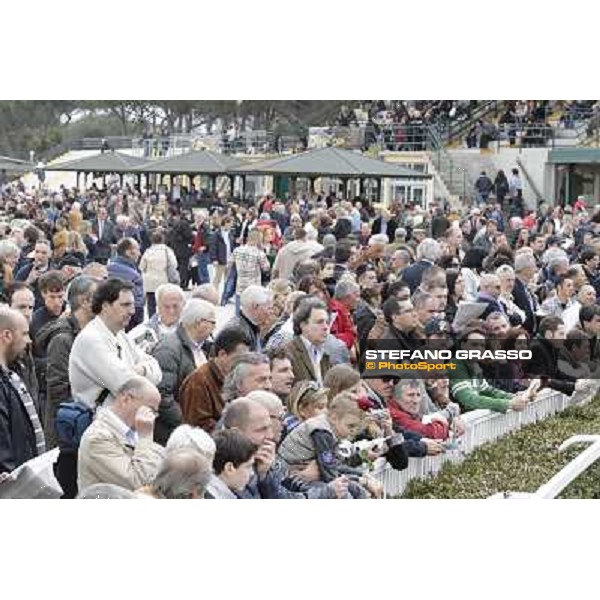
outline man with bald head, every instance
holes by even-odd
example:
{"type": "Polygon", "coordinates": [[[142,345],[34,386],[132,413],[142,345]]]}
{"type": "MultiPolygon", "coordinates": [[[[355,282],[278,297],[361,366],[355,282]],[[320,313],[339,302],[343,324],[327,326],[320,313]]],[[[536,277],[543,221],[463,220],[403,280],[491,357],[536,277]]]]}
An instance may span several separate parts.
{"type": "Polygon", "coordinates": [[[82,436],[78,457],[78,488],[83,489],[98,482],[118,485],[133,491],[152,482],[158,471],[165,453],[164,448],[153,441],[154,425],[161,399],[158,388],[144,377],[134,376],[129,379],[119,388],[114,399],[109,399],[105,405],[97,410],[95,419],[82,436]]]}
{"type": "Polygon", "coordinates": [[[268,408],[259,401],[245,397],[229,402],[223,414],[223,424],[226,429],[237,429],[259,447],[255,455],[254,474],[239,497],[250,499],[270,499],[337,498],[347,497],[348,482],[343,478],[339,478],[327,484],[311,485],[310,481],[315,479],[311,476],[312,465],[308,465],[303,472],[299,471],[295,476],[291,476],[285,464],[276,457],[276,430],[268,408]]]}
{"type": "Polygon", "coordinates": [[[7,367],[21,355],[30,341],[29,334],[29,322],[20,312],[3,306],[0,310],[0,473],[9,472],[31,459],[45,452],[46,448],[44,434],[39,417],[32,398],[20,376],[7,367]]]}

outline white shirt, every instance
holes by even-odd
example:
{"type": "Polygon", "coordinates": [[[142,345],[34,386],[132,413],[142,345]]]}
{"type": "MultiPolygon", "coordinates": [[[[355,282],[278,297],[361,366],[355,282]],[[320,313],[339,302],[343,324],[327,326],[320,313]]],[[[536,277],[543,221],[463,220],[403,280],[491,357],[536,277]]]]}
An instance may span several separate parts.
{"type": "Polygon", "coordinates": [[[231,247],[230,236],[229,231],[225,231],[221,230],[221,236],[225,244],[226,250],[226,259],[228,263],[230,258],[231,252],[231,247]]]}

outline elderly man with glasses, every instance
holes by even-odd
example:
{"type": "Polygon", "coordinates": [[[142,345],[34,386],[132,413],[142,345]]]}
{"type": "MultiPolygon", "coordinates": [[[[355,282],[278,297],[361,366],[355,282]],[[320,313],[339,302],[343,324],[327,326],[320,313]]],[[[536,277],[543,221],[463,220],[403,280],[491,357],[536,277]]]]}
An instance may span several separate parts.
{"type": "Polygon", "coordinates": [[[500,297],[502,289],[500,278],[496,274],[486,273],[480,277],[480,290],[476,300],[479,303],[484,303],[488,305],[480,318],[484,320],[492,313],[498,312],[506,315],[505,309],[500,301],[500,297]]]}
{"type": "Polygon", "coordinates": [[[158,389],[149,381],[143,377],[135,376],[128,380],[119,388],[114,399],[109,399],[104,407],[98,409],[97,417],[82,436],[78,457],[78,486],[81,491],[91,485],[101,483],[118,485],[132,491],[151,483],[158,471],[165,453],[165,449],[153,442],[154,423],[161,399],[158,389]]]}
{"type": "Polygon", "coordinates": [[[182,421],[182,415],[179,403],[179,393],[184,380],[200,365],[205,363],[210,352],[211,343],[209,339],[216,325],[216,313],[214,305],[199,299],[190,299],[183,308],[180,323],[175,331],[169,334],[156,345],[152,352],[162,371],[163,376],[159,386],[162,398],[155,430],[155,439],[158,443],[165,444],[170,434],[182,421]]]}

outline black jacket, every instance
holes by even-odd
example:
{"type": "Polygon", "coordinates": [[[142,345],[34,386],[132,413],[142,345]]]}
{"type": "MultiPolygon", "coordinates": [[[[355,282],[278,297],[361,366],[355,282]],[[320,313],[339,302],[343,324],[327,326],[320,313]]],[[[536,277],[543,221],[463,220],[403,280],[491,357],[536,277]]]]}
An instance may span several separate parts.
{"type": "Polygon", "coordinates": [[[525,284],[517,277],[513,289],[513,298],[516,305],[525,312],[526,316],[525,322],[523,323],[523,327],[531,334],[535,334],[537,327],[537,317],[531,306],[527,292],[525,288],[525,284]]]}
{"type": "Polygon", "coordinates": [[[381,216],[375,219],[373,223],[371,231],[372,235],[375,235],[381,233],[387,233],[390,243],[394,241],[395,237],[395,232],[398,227],[398,222],[394,219],[388,219],[386,227],[386,231],[382,231],[382,220],[381,216]]]}
{"type": "Polygon", "coordinates": [[[339,218],[334,227],[333,233],[338,241],[349,236],[352,232],[352,223],[350,219],[346,218],[339,218]]]}
{"type": "Polygon", "coordinates": [[[95,236],[102,246],[109,246],[117,243],[117,238],[116,225],[111,219],[106,219],[103,223],[102,233],[102,237],[100,239],[99,232],[99,223],[97,218],[92,224],[92,231],[95,236]]]}
{"type": "Polygon", "coordinates": [[[32,423],[16,389],[12,385],[4,368],[0,367],[0,473],[9,472],[31,459],[37,456],[36,438],[32,423]]]}
{"type": "Polygon", "coordinates": [[[177,219],[169,227],[166,238],[167,243],[173,250],[177,257],[188,257],[192,255],[192,248],[191,248],[194,238],[194,234],[190,223],[184,219],[177,219]]]}
{"type": "MultiPolygon", "coordinates": [[[[214,231],[210,239],[209,248],[211,261],[216,261],[220,265],[227,265],[227,250],[225,242],[221,234],[221,229],[214,231]]],[[[233,232],[230,230],[228,233],[230,244],[230,252],[232,253],[235,247],[235,240],[233,232]]]]}
{"type": "Polygon", "coordinates": [[[44,353],[47,358],[46,367],[46,401],[45,416],[47,448],[50,449],[56,446],[57,442],[54,427],[55,417],[60,403],[69,401],[71,397],[71,390],[69,378],[69,358],[71,349],[76,336],[80,330],[79,322],[72,314],[58,319],[47,326],[40,332],[38,339],[39,350],[44,353]]]}
{"type": "Polygon", "coordinates": [[[241,311],[239,317],[234,318],[227,326],[239,326],[244,332],[250,348],[250,351],[259,351],[259,347],[261,346],[261,341],[259,328],[255,325],[245,316],[241,311]]]}
{"type": "Polygon", "coordinates": [[[571,380],[564,380],[558,370],[557,362],[559,355],[558,344],[551,341],[540,339],[536,339],[531,343],[532,359],[528,361],[523,361],[523,367],[526,374],[530,377],[540,377],[546,386],[568,395],[573,394],[575,387],[575,382],[571,380]]]}

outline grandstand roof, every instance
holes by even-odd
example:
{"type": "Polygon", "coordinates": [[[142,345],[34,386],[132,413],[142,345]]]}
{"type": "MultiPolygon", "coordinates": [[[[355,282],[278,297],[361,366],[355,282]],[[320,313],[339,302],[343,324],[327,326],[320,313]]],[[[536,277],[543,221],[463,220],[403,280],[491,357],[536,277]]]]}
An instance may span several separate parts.
{"type": "Polygon", "coordinates": [[[139,172],[173,174],[222,174],[229,173],[232,168],[240,166],[244,164],[242,160],[223,154],[207,150],[199,150],[147,162],[135,168],[133,172],[139,172]]]}
{"type": "Polygon", "coordinates": [[[58,163],[46,166],[44,170],[51,171],[65,171],[117,173],[130,173],[136,167],[147,162],[147,159],[137,157],[115,152],[104,152],[95,155],[80,159],[58,163]]]}
{"type": "Polygon", "coordinates": [[[429,178],[430,176],[407,168],[403,166],[366,156],[360,153],[349,150],[333,147],[326,147],[288,156],[243,165],[231,170],[232,173],[256,175],[272,175],[325,176],[356,177],[429,178]]]}

